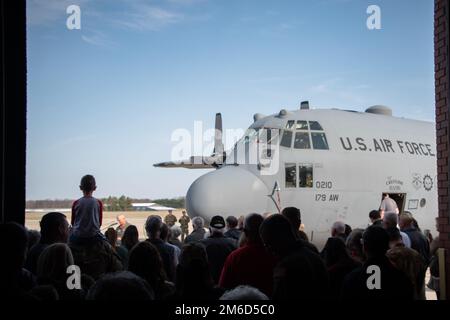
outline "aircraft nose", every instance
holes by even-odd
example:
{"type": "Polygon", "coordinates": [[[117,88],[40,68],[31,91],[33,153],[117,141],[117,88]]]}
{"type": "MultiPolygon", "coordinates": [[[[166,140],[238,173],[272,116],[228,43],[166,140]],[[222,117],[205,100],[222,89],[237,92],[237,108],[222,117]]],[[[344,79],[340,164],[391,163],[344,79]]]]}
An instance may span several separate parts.
{"type": "Polygon", "coordinates": [[[186,200],[186,208],[190,216],[200,216],[209,221],[214,215],[221,215],[225,217],[230,215],[235,216],[245,215],[254,212],[262,214],[267,211],[269,197],[268,196],[269,192],[265,184],[256,176],[250,172],[236,166],[226,166],[204,175],[199,178],[192,184],[187,193],[186,200]]]}

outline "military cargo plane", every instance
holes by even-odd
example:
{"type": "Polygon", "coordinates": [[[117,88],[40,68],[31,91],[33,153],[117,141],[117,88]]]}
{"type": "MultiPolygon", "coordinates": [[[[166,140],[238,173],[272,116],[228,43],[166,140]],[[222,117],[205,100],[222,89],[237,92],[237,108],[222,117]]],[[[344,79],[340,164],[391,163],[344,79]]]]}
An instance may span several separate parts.
{"type": "Polygon", "coordinates": [[[437,173],[435,127],[433,123],[394,117],[388,107],[379,105],[370,107],[363,112],[333,109],[310,109],[306,100],[297,110],[289,111],[284,109],[270,116],[255,114],[254,121],[242,139],[238,141],[230,151],[225,152],[222,140],[222,121],[220,113],[216,115],[216,130],[214,154],[209,157],[192,157],[186,161],[158,163],[158,167],[212,168],[217,169],[198,178],[189,188],[186,198],[186,207],[190,216],[201,216],[207,220],[217,214],[238,216],[250,213],[278,213],[283,207],[294,206],[301,210],[305,231],[312,242],[322,245],[330,235],[330,229],[333,221],[342,221],[352,226],[365,228],[369,225],[368,214],[371,210],[379,208],[383,193],[387,193],[396,201],[400,211],[410,211],[419,223],[421,228],[435,232],[434,222],[437,215],[437,173]],[[256,154],[252,162],[251,153],[256,154]]]}

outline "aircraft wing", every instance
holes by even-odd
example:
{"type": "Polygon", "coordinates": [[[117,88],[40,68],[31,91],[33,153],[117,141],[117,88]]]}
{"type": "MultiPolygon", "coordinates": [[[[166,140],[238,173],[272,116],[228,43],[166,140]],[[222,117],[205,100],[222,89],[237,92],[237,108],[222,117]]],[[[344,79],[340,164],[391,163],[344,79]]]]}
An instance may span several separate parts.
{"type": "Polygon", "coordinates": [[[176,161],[171,161],[154,164],[154,167],[169,168],[176,168],[199,169],[208,169],[217,168],[216,159],[212,157],[193,156],[186,160],[176,161]]]}

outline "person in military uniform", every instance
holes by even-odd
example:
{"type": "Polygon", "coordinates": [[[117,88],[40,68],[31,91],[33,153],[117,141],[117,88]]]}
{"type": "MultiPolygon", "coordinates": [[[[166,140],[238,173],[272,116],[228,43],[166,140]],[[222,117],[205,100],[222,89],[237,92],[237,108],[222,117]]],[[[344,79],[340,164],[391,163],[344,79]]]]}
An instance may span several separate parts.
{"type": "Polygon", "coordinates": [[[171,227],[177,222],[177,219],[174,214],[173,216],[172,210],[167,211],[169,212],[164,219],[165,224],[170,228],[171,227]]]}
{"type": "Polygon", "coordinates": [[[191,219],[187,216],[186,211],[183,210],[182,212],[182,216],[179,220],[178,222],[180,223],[181,231],[181,242],[184,242],[185,237],[189,234],[188,228],[190,220],[191,219]]]}

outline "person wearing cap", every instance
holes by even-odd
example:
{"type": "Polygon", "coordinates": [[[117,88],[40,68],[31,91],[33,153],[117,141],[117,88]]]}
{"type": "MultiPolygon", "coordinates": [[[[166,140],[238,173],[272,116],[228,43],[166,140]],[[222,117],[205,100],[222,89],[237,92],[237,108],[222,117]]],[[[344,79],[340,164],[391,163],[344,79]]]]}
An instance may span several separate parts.
{"type": "Polygon", "coordinates": [[[225,261],[230,253],[234,251],[237,247],[236,241],[230,238],[224,237],[225,225],[225,219],[221,216],[213,216],[210,222],[210,236],[207,238],[199,242],[205,246],[212,275],[215,285],[219,282],[220,277],[225,261]]]}

